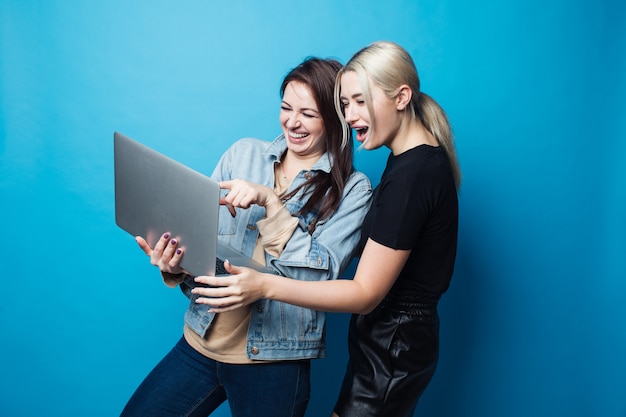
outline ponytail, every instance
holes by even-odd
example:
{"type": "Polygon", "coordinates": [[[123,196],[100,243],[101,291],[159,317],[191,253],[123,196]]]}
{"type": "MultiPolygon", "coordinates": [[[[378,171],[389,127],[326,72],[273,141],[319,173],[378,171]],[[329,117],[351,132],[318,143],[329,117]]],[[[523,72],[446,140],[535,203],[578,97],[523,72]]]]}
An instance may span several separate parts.
{"type": "Polygon", "coordinates": [[[449,121],[442,107],[432,98],[423,92],[419,92],[417,100],[416,112],[422,123],[436,139],[446,152],[449,159],[457,189],[460,187],[461,179],[461,173],[456,153],[452,131],[449,121]]]}

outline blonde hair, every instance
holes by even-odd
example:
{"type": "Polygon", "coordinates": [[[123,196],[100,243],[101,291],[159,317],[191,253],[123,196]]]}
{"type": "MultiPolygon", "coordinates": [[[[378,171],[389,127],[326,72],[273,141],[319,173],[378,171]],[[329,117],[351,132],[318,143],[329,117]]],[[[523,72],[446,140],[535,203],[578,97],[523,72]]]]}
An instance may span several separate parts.
{"type": "MultiPolygon", "coordinates": [[[[395,98],[399,92],[399,87],[407,84],[412,91],[411,101],[405,110],[408,116],[408,120],[419,118],[424,127],[433,135],[446,152],[452,168],[456,186],[460,188],[461,175],[451,127],[446,114],[436,101],[426,94],[420,91],[420,83],[416,67],[413,60],[407,51],[398,44],[387,41],[380,41],[369,45],[356,53],[340,71],[336,79],[335,92],[335,106],[344,123],[344,140],[348,137],[349,129],[344,117],[340,94],[341,75],[349,71],[353,71],[357,74],[361,87],[365,103],[372,118],[370,129],[374,129],[375,123],[372,98],[370,88],[370,80],[383,90],[388,97],[395,98]]],[[[406,117],[403,122],[407,121],[406,117]]]]}

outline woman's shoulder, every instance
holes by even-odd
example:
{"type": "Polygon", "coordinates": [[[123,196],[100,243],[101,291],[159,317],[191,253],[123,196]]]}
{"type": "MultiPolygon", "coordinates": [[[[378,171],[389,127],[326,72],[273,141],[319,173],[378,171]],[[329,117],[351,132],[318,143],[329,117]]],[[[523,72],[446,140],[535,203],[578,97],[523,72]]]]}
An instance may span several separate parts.
{"type": "Polygon", "coordinates": [[[355,188],[363,189],[367,191],[371,191],[372,187],[370,179],[364,173],[360,171],[354,170],[351,174],[346,184],[347,189],[355,188]]]}
{"type": "Polygon", "coordinates": [[[381,181],[391,190],[395,190],[401,194],[409,190],[421,195],[428,194],[441,194],[442,189],[447,190],[454,194],[456,193],[456,188],[451,167],[445,150],[441,147],[422,146],[406,153],[404,158],[398,159],[394,162],[390,169],[386,170],[381,181]]]}

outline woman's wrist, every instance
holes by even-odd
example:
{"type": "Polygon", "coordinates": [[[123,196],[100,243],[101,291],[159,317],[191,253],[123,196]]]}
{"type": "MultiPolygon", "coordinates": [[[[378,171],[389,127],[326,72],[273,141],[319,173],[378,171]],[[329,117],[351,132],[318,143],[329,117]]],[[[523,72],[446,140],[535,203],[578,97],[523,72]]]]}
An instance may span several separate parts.
{"type": "Polygon", "coordinates": [[[265,206],[266,212],[266,217],[271,217],[274,215],[282,208],[283,204],[279,197],[276,194],[272,193],[272,196],[268,201],[265,206]]]}
{"type": "Polygon", "coordinates": [[[271,275],[270,274],[264,273],[260,273],[259,275],[260,286],[259,284],[260,294],[259,299],[274,299],[275,295],[274,291],[272,291],[273,288],[267,278],[271,275]]]}

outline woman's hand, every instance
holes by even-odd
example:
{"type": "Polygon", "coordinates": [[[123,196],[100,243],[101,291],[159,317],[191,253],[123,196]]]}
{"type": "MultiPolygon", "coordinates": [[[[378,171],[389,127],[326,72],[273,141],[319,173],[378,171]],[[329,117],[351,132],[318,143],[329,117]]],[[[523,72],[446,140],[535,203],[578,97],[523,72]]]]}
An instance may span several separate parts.
{"type": "Polygon", "coordinates": [[[162,273],[176,275],[187,272],[179,266],[180,262],[184,253],[184,248],[178,246],[179,242],[175,239],[171,237],[169,233],[164,233],[156,243],[154,248],[151,248],[147,241],[142,236],[136,236],[135,239],[140,247],[150,259],[151,264],[157,266],[162,273]]]}
{"type": "Polygon", "coordinates": [[[233,310],[250,304],[260,299],[265,298],[264,293],[264,288],[265,276],[270,274],[264,274],[249,268],[233,266],[228,261],[224,261],[225,268],[232,275],[212,276],[199,276],[195,277],[195,282],[207,285],[210,287],[195,287],[191,292],[200,296],[195,303],[211,305],[210,312],[218,313],[233,310]]]}
{"type": "Polygon", "coordinates": [[[276,195],[272,189],[262,185],[249,182],[239,179],[231,180],[219,182],[220,188],[229,190],[228,194],[224,197],[220,199],[220,204],[227,205],[230,212],[233,217],[235,216],[235,207],[239,207],[245,209],[249,208],[253,204],[265,207],[268,217],[274,214],[282,205],[280,198],[276,195]]]}

